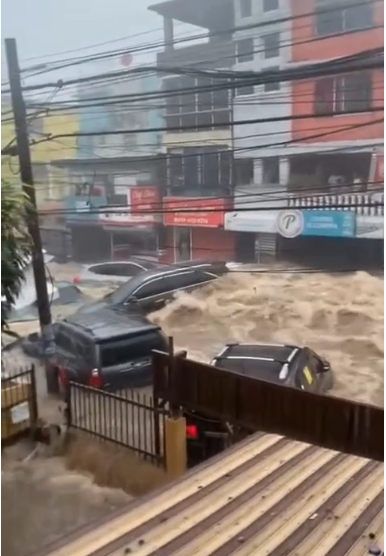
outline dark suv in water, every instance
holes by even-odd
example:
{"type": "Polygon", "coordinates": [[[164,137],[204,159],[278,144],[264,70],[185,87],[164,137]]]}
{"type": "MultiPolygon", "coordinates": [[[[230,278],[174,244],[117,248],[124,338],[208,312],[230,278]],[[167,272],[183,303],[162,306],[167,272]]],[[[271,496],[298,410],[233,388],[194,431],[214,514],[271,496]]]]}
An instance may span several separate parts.
{"type": "Polygon", "coordinates": [[[179,291],[192,291],[217,279],[228,272],[228,268],[225,262],[190,261],[162,269],[146,270],[122,285],[99,301],[87,304],[79,309],[78,313],[88,313],[106,307],[120,307],[128,311],[138,311],[143,314],[147,314],[164,306],[179,291]]]}
{"type": "MultiPolygon", "coordinates": [[[[324,393],[331,389],[333,385],[332,371],[329,362],[309,348],[282,344],[256,344],[229,344],[211,361],[211,365],[246,376],[269,382],[317,393],[324,393]]],[[[187,425],[188,457],[190,466],[197,463],[223,450],[231,434],[246,434],[242,431],[232,431],[228,424],[194,412],[188,412],[185,414],[187,425]]]]}
{"type": "Polygon", "coordinates": [[[108,309],[102,309],[88,314],[75,314],[55,324],[55,340],[56,346],[55,365],[59,373],[60,383],[63,391],[68,381],[72,381],[111,391],[127,388],[143,387],[152,383],[152,349],[168,350],[168,341],[159,326],[151,323],[144,317],[136,314],[128,314],[118,310],[108,309]]]}

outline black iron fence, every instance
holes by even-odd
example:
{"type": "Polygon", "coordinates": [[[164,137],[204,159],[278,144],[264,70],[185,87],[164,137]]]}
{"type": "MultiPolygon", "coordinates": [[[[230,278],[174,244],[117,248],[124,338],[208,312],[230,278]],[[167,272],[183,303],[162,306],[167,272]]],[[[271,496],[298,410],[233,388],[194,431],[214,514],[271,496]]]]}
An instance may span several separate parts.
{"type": "Polygon", "coordinates": [[[8,361],[2,359],[1,382],[1,444],[2,448],[10,445],[16,442],[23,437],[30,435],[38,422],[38,407],[35,368],[33,365],[25,368],[12,368],[8,361]]]}
{"type": "Polygon", "coordinates": [[[163,439],[165,411],[157,407],[152,397],[146,394],[128,390],[118,394],[96,389],[77,383],[70,382],[68,387],[67,394],[67,423],[68,429],[78,430],[107,441],[129,448],[144,458],[158,465],[164,465],[164,443],[163,439]]]}

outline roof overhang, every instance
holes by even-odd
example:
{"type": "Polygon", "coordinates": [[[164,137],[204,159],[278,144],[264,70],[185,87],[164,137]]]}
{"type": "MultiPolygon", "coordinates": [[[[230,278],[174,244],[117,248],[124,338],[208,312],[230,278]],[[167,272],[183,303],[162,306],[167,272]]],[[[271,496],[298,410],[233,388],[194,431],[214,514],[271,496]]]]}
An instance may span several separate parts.
{"type": "Polygon", "coordinates": [[[177,20],[186,23],[214,31],[223,29],[228,30],[232,28],[234,24],[233,7],[233,0],[194,0],[169,0],[167,1],[152,5],[148,9],[155,12],[164,17],[177,20]]]}

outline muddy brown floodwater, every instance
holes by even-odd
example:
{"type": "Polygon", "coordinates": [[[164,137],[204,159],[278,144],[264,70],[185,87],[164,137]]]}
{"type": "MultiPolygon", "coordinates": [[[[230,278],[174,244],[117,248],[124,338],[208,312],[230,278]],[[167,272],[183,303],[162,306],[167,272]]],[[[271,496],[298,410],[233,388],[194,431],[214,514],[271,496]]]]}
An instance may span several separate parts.
{"type": "Polygon", "coordinates": [[[182,294],[168,306],[151,315],[151,319],[161,325],[166,333],[173,336],[177,349],[187,349],[190,357],[206,362],[219,351],[226,342],[248,342],[259,341],[291,343],[310,346],[330,361],[335,375],[335,387],[331,394],[383,406],[384,368],[384,282],[382,277],[373,276],[363,272],[347,275],[270,273],[232,273],[216,283],[190,295],[182,294]]]}
{"type": "MultiPolygon", "coordinates": [[[[191,295],[181,294],[167,307],[149,316],[152,320],[160,324],[166,333],[174,337],[176,349],[188,349],[189,357],[208,362],[226,342],[237,341],[245,342],[262,341],[291,343],[310,346],[330,360],[335,376],[335,387],[331,394],[383,406],[384,368],[383,364],[384,350],[384,282],[382,277],[376,277],[363,272],[348,275],[269,273],[233,273],[191,295]]],[[[10,463],[2,470],[3,542],[7,556],[23,556],[47,541],[126,502],[127,498],[122,492],[97,487],[86,477],[67,471],[60,459],[35,461],[28,464],[10,463]]],[[[17,326],[20,333],[26,333],[38,329],[36,322],[17,326]]],[[[102,296],[104,292],[93,289],[87,294],[93,297],[102,296]]],[[[66,280],[65,269],[61,268],[62,278],[66,280]]]]}

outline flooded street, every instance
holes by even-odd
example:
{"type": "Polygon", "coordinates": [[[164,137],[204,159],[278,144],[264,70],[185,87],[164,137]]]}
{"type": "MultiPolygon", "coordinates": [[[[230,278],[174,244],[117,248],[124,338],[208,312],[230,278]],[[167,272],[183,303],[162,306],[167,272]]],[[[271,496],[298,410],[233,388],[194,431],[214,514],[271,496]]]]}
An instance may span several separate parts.
{"type": "Polygon", "coordinates": [[[301,274],[257,272],[253,273],[232,273],[218,282],[190,295],[182,294],[172,303],[158,312],[152,314],[150,318],[161,325],[166,333],[174,337],[176,348],[187,349],[190,357],[207,362],[219,351],[226,342],[276,342],[310,346],[331,362],[335,378],[334,395],[383,406],[384,368],[383,364],[384,344],[383,278],[372,276],[364,272],[347,275],[330,275],[319,273],[301,274]]]}
{"type": "MultiPolygon", "coordinates": [[[[188,349],[189,357],[207,362],[228,342],[279,342],[310,346],[331,362],[335,378],[334,395],[383,406],[384,369],[383,364],[384,349],[383,278],[360,272],[350,275],[307,274],[260,272],[235,272],[190,295],[181,294],[165,308],[150,315],[151,320],[160,324],[166,333],[174,337],[176,349],[188,349]]],[[[8,556],[22,556],[65,533],[125,503],[129,499],[123,492],[95,486],[88,477],[66,470],[62,458],[49,458],[23,463],[3,461],[2,472],[3,505],[8,509],[3,516],[3,541],[8,556]],[[19,534],[18,525],[22,520],[24,529],[19,534]]],[[[52,271],[56,279],[69,280],[76,274],[76,266],[58,265],[52,271]]],[[[22,335],[38,330],[38,322],[32,321],[11,326],[22,335]]],[[[88,297],[98,298],[107,293],[106,288],[85,288],[80,284],[81,288],[88,297]]],[[[49,415],[52,408],[42,393],[41,406],[43,414],[49,415]]],[[[74,306],[56,309],[56,318],[74,311],[74,306]]],[[[39,368],[39,381],[44,389],[44,372],[39,368]]],[[[19,347],[14,357],[25,359],[19,347]]]]}

